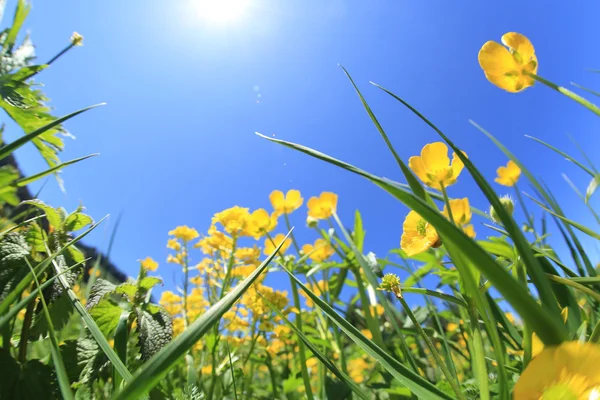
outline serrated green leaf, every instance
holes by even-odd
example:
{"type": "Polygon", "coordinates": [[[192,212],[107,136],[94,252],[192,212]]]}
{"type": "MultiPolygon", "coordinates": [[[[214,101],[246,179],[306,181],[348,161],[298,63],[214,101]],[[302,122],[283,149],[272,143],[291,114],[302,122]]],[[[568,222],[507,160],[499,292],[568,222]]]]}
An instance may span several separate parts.
{"type": "Polygon", "coordinates": [[[12,24],[4,41],[2,49],[2,53],[12,53],[18,35],[21,29],[23,24],[29,13],[31,9],[31,4],[24,0],[19,0],[16,7],[14,16],[12,24]]]}
{"type": "Polygon", "coordinates": [[[28,268],[25,259],[29,255],[30,249],[23,236],[16,232],[11,232],[3,237],[0,243],[0,302],[13,290],[15,286],[28,272],[28,268]]]}
{"type": "Polygon", "coordinates": [[[116,288],[116,285],[109,281],[101,278],[98,278],[91,287],[88,298],[86,303],[86,307],[88,310],[98,304],[106,294],[114,292],[116,288]]]}
{"type": "Polygon", "coordinates": [[[146,276],[139,282],[139,286],[141,290],[147,291],[151,289],[155,286],[159,284],[162,284],[162,279],[154,276],[146,276]]]}
{"type": "Polygon", "coordinates": [[[74,212],[69,215],[64,222],[63,226],[64,232],[70,232],[77,231],[89,225],[93,224],[93,219],[89,216],[83,213],[79,212],[74,212]]]}
{"type": "Polygon", "coordinates": [[[89,313],[92,317],[100,330],[106,338],[110,337],[114,332],[119,322],[120,316],[123,310],[121,308],[116,302],[108,298],[104,298],[95,305],[89,309],[89,313]]]}
{"type": "Polygon", "coordinates": [[[19,178],[19,173],[13,166],[9,165],[5,165],[1,167],[0,168],[0,187],[4,187],[9,185],[19,178]]]}
{"type": "MultiPolygon", "coordinates": [[[[53,326],[56,331],[61,330],[68,322],[74,310],[74,308],[67,295],[64,293],[47,306],[48,308],[53,326]]],[[[41,335],[44,336],[48,333],[48,323],[45,317],[42,309],[39,306],[31,327],[30,336],[31,340],[34,340],[41,335]]]]}
{"type": "Polygon", "coordinates": [[[122,294],[126,295],[129,299],[130,301],[134,301],[135,295],[137,291],[137,287],[135,284],[131,283],[124,283],[119,285],[115,288],[114,293],[118,294],[122,294]]]}
{"type": "Polygon", "coordinates": [[[173,331],[171,317],[163,308],[157,313],[152,313],[145,311],[139,311],[137,315],[139,337],[140,351],[143,361],[147,361],[171,341],[173,336],[173,331]]]}
{"type": "Polygon", "coordinates": [[[4,349],[0,349],[0,364],[2,367],[2,372],[0,375],[0,399],[7,399],[30,400],[53,400],[57,398],[59,393],[54,374],[52,368],[42,363],[38,360],[29,360],[24,364],[20,364],[10,356],[10,353],[4,349]]]}
{"type": "MultiPolygon", "coordinates": [[[[96,342],[93,338],[83,338],[77,340],[77,360],[78,368],[81,368],[81,372],[79,378],[80,383],[89,388],[91,385],[110,364],[105,354],[101,350],[96,342]]],[[[81,394],[77,391],[76,398],[80,398],[81,394]]],[[[66,369],[70,369],[68,365],[66,369]]]]}
{"type": "Polygon", "coordinates": [[[38,199],[31,200],[27,200],[21,203],[26,204],[37,207],[43,211],[48,221],[53,228],[58,229],[61,227],[62,223],[61,215],[58,210],[46,204],[42,201],[38,199]]]}

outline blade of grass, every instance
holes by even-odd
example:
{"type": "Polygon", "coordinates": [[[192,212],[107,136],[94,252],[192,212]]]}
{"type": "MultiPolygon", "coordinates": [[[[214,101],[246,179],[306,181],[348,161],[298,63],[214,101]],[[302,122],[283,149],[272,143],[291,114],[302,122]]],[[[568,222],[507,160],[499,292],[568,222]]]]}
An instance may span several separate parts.
{"type": "Polygon", "coordinates": [[[89,155],[68,161],[29,177],[22,178],[14,182],[14,185],[18,187],[22,187],[27,185],[35,181],[44,177],[60,170],[67,166],[71,165],[92,157],[99,155],[99,153],[95,153],[89,155]]]}
{"type": "Polygon", "coordinates": [[[43,133],[52,128],[59,125],[75,116],[94,108],[104,105],[106,103],[102,103],[84,108],[57,119],[51,123],[48,124],[16,140],[11,143],[0,148],[0,160],[6,157],[17,149],[43,133]]]}
{"type": "Polygon", "coordinates": [[[348,335],[348,337],[382,365],[391,375],[408,388],[419,398],[434,399],[450,399],[450,397],[436,387],[431,383],[415,373],[399,362],[392,356],[368,339],[356,328],[343,317],[338,314],[327,304],[306,287],[300,280],[287,270],[285,270],[288,274],[307,295],[327,316],[334,323],[348,335]]]}
{"type": "Polygon", "coordinates": [[[290,231],[270,256],[245,279],[206,311],[181,334],[140,367],[133,378],[113,399],[116,400],[135,399],[151,390],[169,372],[197,341],[203,337],[213,326],[220,321],[223,314],[231,308],[234,304],[266,268],[289,236],[290,231]]]}
{"type": "Polygon", "coordinates": [[[594,217],[597,223],[600,225],[600,217],[596,212],[589,202],[588,201],[587,202],[585,197],[579,190],[566,174],[563,173],[562,176],[563,178],[583,202],[594,217]]]}
{"type": "Polygon", "coordinates": [[[387,181],[351,165],[304,146],[258,134],[260,136],[271,141],[294,149],[337,166],[366,178],[382,188],[406,205],[417,212],[457,247],[461,249],[465,257],[490,280],[521,316],[525,320],[529,320],[542,341],[547,345],[558,344],[566,339],[565,327],[561,319],[557,320],[546,308],[542,308],[524,289],[501,265],[497,264],[493,258],[462,231],[446,219],[438,210],[434,209],[418,197],[402,188],[393,186],[387,181]]]}
{"type": "Polygon", "coordinates": [[[274,305],[264,296],[260,292],[259,295],[263,300],[297,335],[304,343],[308,349],[312,352],[319,361],[337,377],[349,387],[356,395],[362,399],[369,400],[370,398],[349,376],[342,371],[322,353],[318,349],[288,318],[274,305]]]}
{"type": "MultiPolygon", "coordinates": [[[[25,259],[28,266],[33,276],[37,289],[37,293],[40,299],[48,326],[48,333],[51,344],[51,355],[56,371],[56,375],[61,393],[63,399],[73,399],[74,397],[70,387],[70,384],[63,360],[60,352],[58,340],[57,340],[52,321],[41,287],[40,283],[34,270],[29,261],[30,260],[25,259]]],[[[21,340],[28,340],[28,337],[22,337],[21,340]]]]}
{"type": "Polygon", "coordinates": [[[426,296],[430,296],[438,298],[452,303],[464,307],[468,307],[464,300],[460,299],[457,297],[432,290],[423,288],[403,287],[402,290],[403,293],[413,293],[420,294],[426,296]]]}
{"type": "MultiPolygon", "coordinates": [[[[117,354],[125,366],[127,366],[127,358],[128,332],[128,320],[130,315],[130,311],[122,311],[119,321],[115,330],[114,339],[114,347],[117,354]]],[[[120,390],[123,380],[116,368],[113,368],[113,392],[115,393],[120,390]]]]}
{"type": "Polygon", "coordinates": [[[554,151],[581,168],[583,170],[591,176],[594,177],[595,173],[591,170],[578,161],[574,159],[574,158],[553,146],[535,137],[529,135],[525,135],[525,137],[533,140],[545,146],[554,151]]]}
{"type": "Polygon", "coordinates": [[[583,90],[587,92],[596,96],[600,96],[600,92],[598,92],[583,86],[578,84],[574,82],[570,82],[571,85],[583,90]]]}
{"type": "Polygon", "coordinates": [[[478,169],[448,137],[421,113],[405,101],[390,91],[378,85],[373,83],[373,85],[381,89],[409,109],[436,132],[452,149],[456,155],[463,163],[497,213],[500,220],[512,239],[516,248],[523,259],[527,268],[528,273],[531,277],[536,287],[543,305],[550,313],[551,318],[555,319],[557,324],[561,323],[560,315],[560,311],[558,307],[548,280],[545,275],[541,266],[531,250],[530,246],[523,233],[511,214],[509,214],[501,202],[498,196],[478,169]]]}
{"type": "Polygon", "coordinates": [[[564,285],[569,286],[579,291],[588,295],[593,298],[600,303],[600,293],[597,292],[571,279],[564,278],[559,276],[548,274],[549,279],[556,282],[564,285]]]}

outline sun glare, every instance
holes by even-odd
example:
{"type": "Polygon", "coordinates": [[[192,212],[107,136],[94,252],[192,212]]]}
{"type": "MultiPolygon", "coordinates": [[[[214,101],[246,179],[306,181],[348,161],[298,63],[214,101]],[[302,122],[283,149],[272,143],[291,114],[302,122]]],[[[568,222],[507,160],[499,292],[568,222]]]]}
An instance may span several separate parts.
{"type": "Polygon", "coordinates": [[[199,16],[203,19],[208,22],[221,24],[234,22],[242,18],[245,14],[249,6],[250,0],[194,0],[194,6],[199,16]]]}

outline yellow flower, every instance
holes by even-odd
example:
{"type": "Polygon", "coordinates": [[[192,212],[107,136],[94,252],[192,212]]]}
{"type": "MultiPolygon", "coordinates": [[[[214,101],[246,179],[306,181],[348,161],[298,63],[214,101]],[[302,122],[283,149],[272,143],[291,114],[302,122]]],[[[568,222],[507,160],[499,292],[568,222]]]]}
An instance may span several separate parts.
{"type": "Polygon", "coordinates": [[[441,185],[447,187],[455,183],[464,166],[463,162],[457,157],[456,153],[453,153],[452,163],[448,156],[448,147],[443,142],[434,142],[424,146],[420,156],[414,156],[409,159],[409,168],[422,180],[424,184],[437,190],[441,190],[441,185]]]}
{"type": "Polygon", "coordinates": [[[558,346],[549,347],[531,361],[515,385],[513,396],[514,400],[541,399],[600,399],[600,345],[592,343],[582,343],[574,341],[572,342],[564,342],[558,346]]]}
{"type": "MultiPolygon", "coordinates": [[[[308,287],[316,296],[321,297],[325,293],[329,291],[328,282],[323,280],[320,280],[315,283],[317,284],[312,284],[312,283],[307,285],[308,287]]],[[[302,291],[299,293],[305,298],[306,306],[313,308],[314,304],[313,300],[306,294],[302,291]]]]}
{"type": "Polygon", "coordinates": [[[521,34],[513,32],[509,32],[502,36],[502,42],[506,47],[496,42],[490,41],[486,42],[481,49],[478,56],[479,63],[489,81],[500,88],[512,93],[518,92],[534,84],[535,80],[527,74],[537,74],[538,65],[537,58],[534,51],[534,48],[528,38],[521,34]]]}
{"type": "MultiPolygon", "coordinates": [[[[272,240],[268,238],[265,240],[263,253],[266,255],[271,255],[275,251],[276,247],[284,240],[285,236],[284,234],[277,234],[272,240]]],[[[292,242],[291,238],[287,238],[281,247],[279,253],[280,257],[290,246],[292,242]]]]}
{"type": "Polygon", "coordinates": [[[194,229],[187,226],[179,226],[169,232],[169,235],[174,236],[179,239],[185,242],[188,242],[198,237],[199,236],[198,232],[194,229]]]}
{"type": "Polygon", "coordinates": [[[432,247],[437,247],[440,245],[438,233],[431,225],[416,212],[412,210],[407,215],[403,225],[403,231],[401,239],[401,247],[408,257],[426,251],[432,247]]]}
{"type": "MultiPolygon", "coordinates": [[[[538,335],[534,332],[532,334],[532,340],[531,347],[532,345],[531,353],[531,357],[533,358],[540,354],[544,349],[544,343],[539,339],[538,335]]],[[[568,316],[568,308],[566,307],[562,309],[561,314],[563,321],[566,325],[567,322],[568,316]]]]}
{"type": "Polygon", "coordinates": [[[335,253],[334,249],[328,241],[324,239],[317,239],[314,244],[314,246],[310,244],[305,244],[302,248],[303,254],[309,254],[310,259],[316,262],[322,262],[326,260],[330,257],[335,253]]]}
{"type": "Polygon", "coordinates": [[[235,257],[239,260],[243,262],[248,264],[257,262],[261,254],[260,249],[256,246],[252,247],[238,248],[235,252],[235,257]]]}
{"type": "Polygon", "coordinates": [[[459,325],[455,323],[451,322],[449,322],[446,327],[447,332],[449,332],[451,333],[455,331],[459,328],[459,325]]]}
{"type": "Polygon", "coordinates": [[[497,169],[497,173],[498,177],[494,180],[499,184],[510,187],[514,186],[517,182],[519,178],[521,173],[521,169],[511,160],[509,160],[506,166],[501,166],[497,169]]]}
{"type": "Polygon", "coordinates": [[[233,236],[239,236],[245,234],[250,218],[250,214],[248,208],[244,208],[237,206],[235,206],[214,214],[212,221],[213,226],[220,222],[226,232],[233,236]]]}
{"type": "Polygon", "coordinates": [[[280,190],[276,190],[271,193],[269,197],[271,204],[276,213],[281,214],[289,214],[302,206],[304,200],[301,196],[300,191],[291,189],[287,192],[285,196],[280,190]]]}
{"type": "MultiPolygon", "coordinates": [[[[472,224],[469,224],[472,217],[472,213],[470,207],[468,198],[464,198],[462,199],[457,199],[449,200],[450,206],[452,212],[452,216],[455,224],[462,227],[463,230],[469,237],[474,238],[475,234],[474,228],[472,224]]],[[[448,218],[449,218],[449,215],[446,204],[442,213],[442,214],[448,218]]]]}
{"type": "Polygon", "coordinates": [[[331,192],[322,192],[319,197],[314,197],[310,198],[307,204],[308,210],[308,216],[318,220],[322,219],[326,219],[332,216],[337,210],[337,206],[338,196],[331,192]]]}
{"type": "Polygon", "coordinates": [[[256,239],[258,239],[267,233],[272,231],[277,225],[277,214],[275,211],[273,214],[269,215],[267,211],[261,208],[254,211],[251,215],[249,220],[248,229],[248,233],[256,239]]]}
{"type": "Polygon", "coordinates": [[[141,267],[147,271],[156,271],[156,270],[158,267],[158,263],[151,258],[152,257],[148,257],[143,260],[141,260],[141,267]]]}
{"type": "Polygon", "coordinates": [[[177,251],[178,251],[181,249],[181,245],[178,241],[177,239],[173,238],[171,239],[169,239],[167,244],[167,248],[177,251]]]}

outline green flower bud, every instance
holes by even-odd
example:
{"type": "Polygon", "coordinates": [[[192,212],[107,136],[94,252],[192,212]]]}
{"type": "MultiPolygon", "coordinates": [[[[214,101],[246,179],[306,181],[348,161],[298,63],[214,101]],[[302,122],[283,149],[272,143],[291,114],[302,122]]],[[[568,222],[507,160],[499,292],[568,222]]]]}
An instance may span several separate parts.
{"type": "MultiPolygon", "coordinates": [[[[506,195],[502,197],[501,196],[500,201],[504,208],[507,213],[512,216],[512,215],[514,211],[514,201],[510,196],[506,195]]],[[[492,219],[495,223],[501,223],[501,221],[496,210],[492,207],[494,206],[490,206],[490,215],[492,219]]]]}

